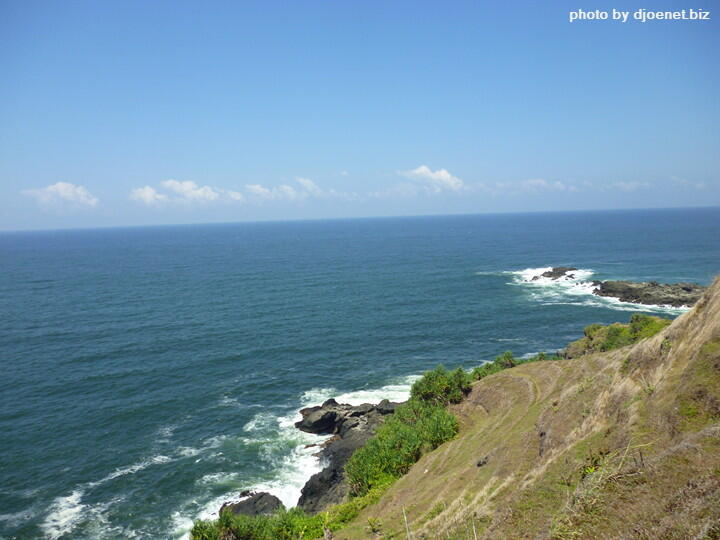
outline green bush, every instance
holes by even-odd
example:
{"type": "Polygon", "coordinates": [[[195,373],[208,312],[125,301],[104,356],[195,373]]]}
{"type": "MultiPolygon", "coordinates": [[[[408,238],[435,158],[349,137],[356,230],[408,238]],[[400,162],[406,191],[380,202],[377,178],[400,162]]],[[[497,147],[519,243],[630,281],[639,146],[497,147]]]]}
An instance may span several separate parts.
{"type": "Polygon", "coordinates": [[[471,374],[473,379],[478,380],[503,370],[527,363],[548,360],[549,358],[556,360],[561,358],[554,354],[548,358],[548,353],[542,352],[528,358],[515,358],[511,351],[506,351],[501,355],[497,356],[493,362],[488,362],[474,368],[471,374]]]}
{"type": "Polygon", "coordinates": [[[472,377],[460,367],[450,373],[444,366],[440,365],[433,370],[427,372],[418,380],[413,385],[411,391],[411,397],[426,403],[430,403],[441,406],[444,406],[450,403],[457,403],[461,401],[466,394],[470,391],[471,385],[472,377]]]}
{"type": "Polygon", "coordinates": [[[396,409],[394,414],[385,421],[363,447],[355,451],[345,467],[353,498],[349,502],[332,507],[323,514],[310,517],[298,509],[283,511],[271,516],[237,516],[225,511],[217,521],[196,521],[191,533],[194,540],[271,540],[309,539],[321,537],[325,527],[335,530],[356,517],[362,508],[377,501],[384,490],[396,479],[403,475],[422,455],[455,436],[460,428],[454,415],[445,409],[446,404],[459,402],[471,389],[472,377],[461,368],[450,371],[439,365],[413,384],[410,400],[396,409]]]}
{"type": "Polygon", "coordinates": [[[634,341],[636,341],[650,337],[651,337],[659,332],[669,325],[672,321],[668,319],[659,318],[641,314],[632,314],[629,325],[630,327],[630,333],[634,341]]]}
{"type": "Polygon", "coordinates": [[[594,323],[590,325],[589,325],[584,328],[584,336],[590,338],[592,338],[595,333],[600,329],[603,328],[603,325],[598,323],[594,323]]]}
{"type": "Polygon", "coordinates": [[[608,326],[604,341],[600,345],[600,351],[607,351],[626,346],[632,344],[634,341],[628,326],[616,323],[608,326]]]}
{"type": "Polygon", "coordinates": [[[253,516],[235,515],[230,511],[223,511],[217,521],[196,521],[191,532],[192,540],[309,540],[323,537],[324,529],[337,530],[356,517],[363,508],[376,502],[389,485],[385,484],[379,486],[362,497],[358,497],[346,503],[329,508],[326,512],[312,516],[306,514],[300,509],[283,510],[271,516],[253,516]]]}
{"type": "Polygon", "coordinates": [[[365,494],[372,489],[392,481],[404,475],[420,457],[456,435],[458,431],[458,423],[456,418],[442,406],[413,397],[405,404],[397,408],[394,414],[379,427],[375,435],[361,448],[356,451],[345,466],[345,471],[350,485],[351,493],[356,496],[365,494]]]}

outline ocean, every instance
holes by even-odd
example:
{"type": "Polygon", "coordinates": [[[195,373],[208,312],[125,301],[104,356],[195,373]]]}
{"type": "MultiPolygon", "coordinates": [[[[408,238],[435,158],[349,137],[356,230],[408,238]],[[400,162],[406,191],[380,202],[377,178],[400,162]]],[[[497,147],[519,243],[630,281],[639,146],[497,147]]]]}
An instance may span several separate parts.
{"type": "Polygon", "coordinates": [[[391,218],[0,233],[0,434],[0,538],[184,538],[195,519],[215,517],[220,505],[245,489],[268,490],[292,507],[304,483],[320,466],[308,445],[324,439],[293,429],[299,408],[320,403],[330,397],[353,403],[406,399],[413,379],[436,365],[473,367],[509,349],[517,356],[560,349],[592,322],[626,321],[634,311],[673,317],[684,309],[640,306],[593,296],[582,280],[604,279],[710,282],[720,271],[720,208],[391,218]],[[576,282],[531,281],[546,267],[563,265],[581,268],[576,282]]]}

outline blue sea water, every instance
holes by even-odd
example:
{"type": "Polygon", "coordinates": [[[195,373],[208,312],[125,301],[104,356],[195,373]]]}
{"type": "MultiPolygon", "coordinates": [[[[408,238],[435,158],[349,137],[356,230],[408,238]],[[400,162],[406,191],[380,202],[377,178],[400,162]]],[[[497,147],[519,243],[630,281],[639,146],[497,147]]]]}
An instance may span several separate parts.
{"type": "Polygon", "coordinates": [[[307,445],[323,439],[293,429],[298,409],[333,396],[352,402],[404,399],[414,377],[439,363],[469,368],[510,349],[517,355],[556,350],[579,336],[587,323],[626,320],[634,310],[676,317],[682,310],[624,304],[593,296],[581,283],[550,284],[527,281],[544,266],[570,265],[582,269],[582,278],[709,282],[720,270],[720,208],[375,219],[8,233],[0,234],[0,434],[0,538],[178,538],[186,536],[194,518],[213,516],[222,502],[249,488],[270,490],[292,506],[305,480],[320,467],[307,445]]]}

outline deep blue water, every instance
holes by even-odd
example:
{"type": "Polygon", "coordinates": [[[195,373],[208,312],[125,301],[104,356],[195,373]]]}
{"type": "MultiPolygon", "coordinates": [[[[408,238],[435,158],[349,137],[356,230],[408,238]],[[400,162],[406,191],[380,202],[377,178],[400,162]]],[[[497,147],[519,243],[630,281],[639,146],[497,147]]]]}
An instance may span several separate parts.
{"type": "Polygon", "coordinates": [[[291,424],[298,408],[335,395],[354,402],[404,397],[412,376],[438,364],[471,367],[508,349],[519,355],[562,347],[590,323],[626,320],[633,309],[674,316],[680,311],[623,305],[585,294],[579,287],[523,284],[518,270],[568,264],[594,273],[590,279],[618,279],[709,282],[720,270],[720,209],[706,209],[466,216],[110,229],[0,234],[0,434],[0,536],[8,538],[158,538],[183,536],[194,518],[209,515],[244,487],[269,489],[291,504],[304,481],[319,466],[303,444],[317,439],[294,431],[291,424]]]}

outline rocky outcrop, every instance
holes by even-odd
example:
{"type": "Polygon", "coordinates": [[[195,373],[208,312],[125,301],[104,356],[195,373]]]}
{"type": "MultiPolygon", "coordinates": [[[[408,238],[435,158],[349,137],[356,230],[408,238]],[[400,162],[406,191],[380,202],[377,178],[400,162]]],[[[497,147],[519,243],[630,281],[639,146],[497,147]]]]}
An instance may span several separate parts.
{"type": "Polygon", "coordinates": [[[364,445],[383,421],[385,416],[392,413],[399,404],[384,400],[377,405],[367,404],[356,406],[337,403],[333,398],[319,406],[307,408],[300,411],[303,419],[295,424],[298,429],[314,434],[333,434],[334,436],[321,446],[318,456],[327,464],[322,471],[312,476],[302,489],[298,507],[311,514],[316,513],[329,506],[343,502],[350,489],[344,475],[344,467],[354,451],[364,445]]]}
{"type": "Polygon", "coordinates": [[[233,514],[252,516],[272,514],[283,508],[283,504],[277,497],[265,492],[261,492],[244,491],[240,495],[245,498],[237,503],[226,502],[221,506],[220,513],[229,509],[233,514]]]}
{"type": "MultiPolygon", "coordinates": [[[[648,282],[616,281],[592,281],[594,295],[615,298],[623,302],[651,305],[664,305],[676,307],[691,306],[695,304],[707,288],[698,284],[685,282],[673,284],[662,284],[654,281],[648,282]]],[[[574,279],[577,268],[567,267],[556,267],[537,276],[533,277],[531,281],[535,281],[543,277],[555,280],[564,279],[574,279]]]]}
{"type": "Polygon", "coordinates": [[[573,272],[578,270],[577,268],[569,267],[555,267],[548,271],[544,272],[538,276],[534,276],[531,281],[536,281],[542,277],[556,280],[564,277],[570,279],[574,278],[573,272]]]}
{"type": "Polygon", "coordinates": [[[656,282],[606,281],[602,282],[593,282],[596,287],[594,294],[600,296],[617,298],[621,301],[626,302],[645,304],[666,305],[677,307],[694,305],[707,288],[697,284],[691,283],[663,284],[656,282]]]}

